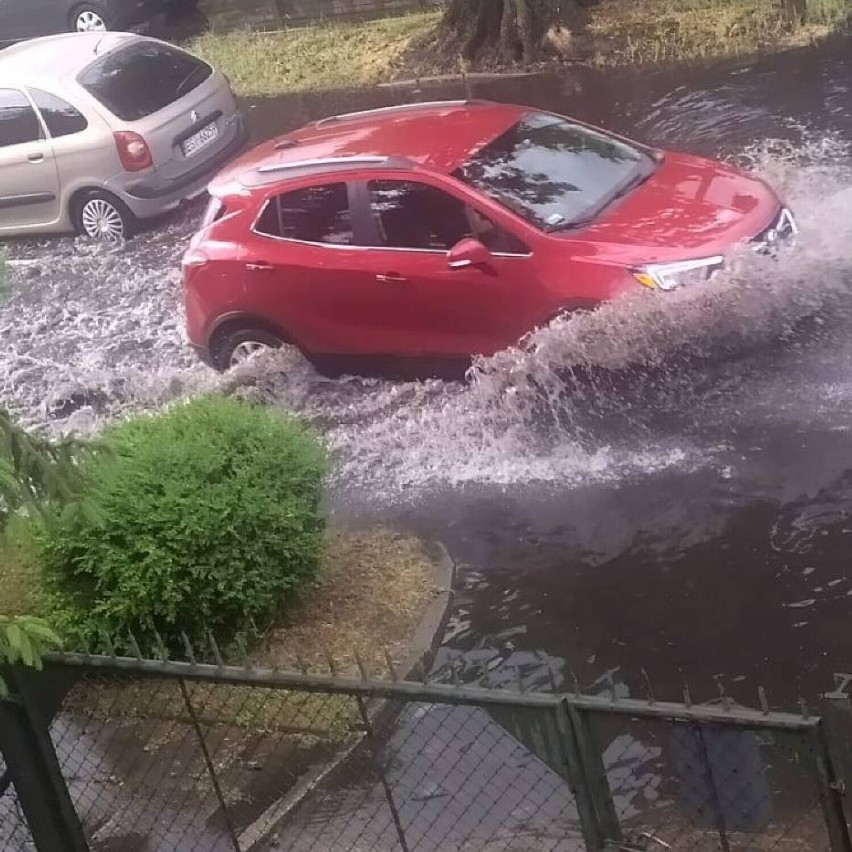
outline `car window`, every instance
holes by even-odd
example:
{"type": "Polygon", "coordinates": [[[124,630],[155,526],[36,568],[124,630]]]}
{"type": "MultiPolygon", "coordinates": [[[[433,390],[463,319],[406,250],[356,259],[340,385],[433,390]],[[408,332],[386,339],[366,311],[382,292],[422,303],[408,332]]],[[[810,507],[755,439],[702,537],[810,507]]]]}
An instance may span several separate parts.
{"type": "Polygon", "coordinates": [[[474,210],[459,199],[435,187],[413,181],[384,180],[368,182],[371,211],[377,227],[383,247],[447,251],[466,237],[476,237],[493,252],[527,254],[530,250],[518,239],[501,229],[485,215],[474,210]]]}
{"type": "Polygon", "coordinates": [[[11,89],[0,89],[0,148],[39,140],[41,136],[41,130],[36,114],[27,98],[20,91],[11,89]]]}
{"type": "Polygon", "coordinates": [[[38,89],[29,88],[29,92],[40,112],[51,137],[56,138],[74,134],[85,130],[88,125],[86,118],[68,102],[57,96],[38,89]]]}
{"type": "Polygon", "coordinates": [[[652,173],[656,166],[651,157],[638,149],[605,134],[549,114],[530,113],[504,133],[477,152],[454,175],[477,188],[542,230],[556,230],[574,225],[593,217],[613,199],[652,173]]]}
{"type": "Polygon", "coordinates": [[[351,245],[354,240],[346,183],[334,183],[301,189],[279,195],[267,203],[255,227],[259,233],[291,240],[339,245],[351,245]]]}
{"type": "Polygon", "coordinates": [[[141,119],[159,111],[195,89],[212,74],[212,68],[200,59],[169,45],[148,41],[139,41],[107,54],[78,74],[78,82],[113,114],[122,120],[131,121],[141,119]]]}

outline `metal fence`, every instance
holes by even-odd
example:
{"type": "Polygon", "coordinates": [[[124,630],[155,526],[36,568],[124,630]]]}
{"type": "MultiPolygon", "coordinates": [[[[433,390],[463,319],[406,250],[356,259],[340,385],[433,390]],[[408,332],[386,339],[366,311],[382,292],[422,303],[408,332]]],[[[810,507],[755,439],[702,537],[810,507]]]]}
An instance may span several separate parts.
{"type": "Polygon", "coordinates": [[[41,674],[16,670],[5,673],[13,698],[0,703],[0,850],[282,850],[443,852],[447,850],[697,850],[851,850],[845,791],[852,717],[846,692],[833,693],[822,716],[746,709],[726,700],[702,706],[579,694],[568,695],[445,684],[314,675],[253,668],[83,655],[54,656],[41,674]]]}
{"type": "Polygon", "coordinates": [[[274,30],[325,22],[365,20],[439,8],[440,4],[437,0],[202,0],[200,7],[213,29],[218,31],[243,29],[262,30],[274,30]]]}

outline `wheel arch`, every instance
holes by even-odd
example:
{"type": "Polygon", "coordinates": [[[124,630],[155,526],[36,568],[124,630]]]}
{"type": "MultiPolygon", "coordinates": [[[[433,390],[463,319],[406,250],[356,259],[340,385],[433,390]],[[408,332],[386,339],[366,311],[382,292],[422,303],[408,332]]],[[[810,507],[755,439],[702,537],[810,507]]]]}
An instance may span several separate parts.
{"type": "Polygon", "coordinates": [[[273,321],[251,312],[243,311],[233,311],[218,317],[210,326],[207,333],[207,347],[211,352],[217,343],[229,334],[245,329],[254,328],[265,331],[278,337],[285,344],[298,346],[298,343],[288,331],[273,321]]]}

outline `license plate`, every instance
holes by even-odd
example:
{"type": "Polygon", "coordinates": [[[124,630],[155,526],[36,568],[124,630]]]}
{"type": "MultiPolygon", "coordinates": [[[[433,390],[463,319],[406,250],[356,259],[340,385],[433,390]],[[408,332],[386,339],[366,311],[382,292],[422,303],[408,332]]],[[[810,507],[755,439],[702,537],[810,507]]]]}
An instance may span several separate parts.
{"type": "Polygon", "coordinates": [[[211,122],[189,137],[180,144],[185,157],[190,157],[192,156],[215,140],[218,136],[218,128],[215,122],[211,122]]]}

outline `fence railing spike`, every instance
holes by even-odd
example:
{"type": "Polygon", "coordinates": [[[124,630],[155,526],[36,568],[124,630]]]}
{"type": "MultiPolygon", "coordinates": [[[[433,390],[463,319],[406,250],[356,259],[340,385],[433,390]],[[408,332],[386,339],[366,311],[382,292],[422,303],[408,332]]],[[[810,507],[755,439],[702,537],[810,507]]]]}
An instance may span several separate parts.
{"type": "Polygon", "coordinates": [[[523,674],[520,666],[516,665],[514,669],[516,677],[518,692],[522,694],[525,692],[525,688],[523,680],[523,674]]]}
{"type": "Polygon", "coordinates": [[[326,651],[325,655],[329,670],[332,676],[337,676],[338,671],[336,662],[330,653],[326,651]]]}
{"type": "Polygon", "coordinates": [[[308,665],[307,664],[301,655],[297,655],[296,660],[297,666],[302,675],[307,675],[309,671],[308,665]]]}
{"type": "Polygon", "coordinates": [[[224,668],[224,662],[217,643],[211,631],[207,631],[207,636],[215,664],[219,669],[224,668]]]}
{"type": "Polygon", "coordinates": [[[761,709],[764,715],[769,715],[770,709],[765,689],[762,685],[758,685],[757,692],[758,690],[758,696],[761,709]]]}
{"type": "Polygon", "coordinates": [[[452,660],[450,666],[450,672],[452,684],[457,687],[460,686],[460,681],[458,668],[456,660],[452,660]]]}
{"type": "Polygon", "coordinates": [[[810,711],[808,706],[804,698],[801,695],[798,700],[800,711],[802,718],[806,720],[810,718],[810,711]]]}
{"type": "Polygon", "coordinates": [[[252,666],[247,647],[244,637],[241,635],[237,635],[234,642],[240,657],[240,661],[245,669],[251,669],[252,666]]]}
{"type": "Polygon", "coordinates": [[[574,691],[575,696],[579,697],[581,694],[580,682],[573,668],[569,667],[569,671],[574,691]]]}
{"type": "Polygon", "coordinates": [[[606,675],[607,681],[609,687],[610,695],[610,700],[614,705],[617,701],[617,693],[614,679],[612,671],[608,671],[606,675]]]}
{"type": "Polygon", "coordinates": [[[640,670],[645,684],[647,695],[648,704],[652,706],[656,703],[654,691],[649,675],[644,666],[640,670]]]}
{"type": "Polygon", "coordinates": [[[157,629],[153,627],[153,632],[156,648],[162,662],[169,662],[169,657],[168,652],[161,636],[157,629]]]}
{"type": "Polygon", "coordinates": [[[101,631],[101,635],[104,647],[106,651],[106,655],[115,660],[117,656],[116,650],[108,631],[101,631]]]}
{"type": "Polygon", "coordinates": [[[388,672],[392,681],[398,681],[399,679],[392,657],[387,647],[383,645],[383,653],[388,672]]]}
{"type": "Polygon", "coordinates": [[[716,684],[720,699],[721,698],[723,707],[726,712],[730,712],[732,708],[732,701],[728,694],[721,674],[717,674],[713,676],[713,678],[716,684]]]}
{"type": "Polygon", "coordinates": [[[138,641],[135,635],[132,631],[128,631],[128,643],[132,653],[138,661],[141,661],[143,657],[138,641]]]}
{"type": "Polygon", "coordinates": [[[366,681],[369,680],[369,673],[365,664],[361,656],[357,650],[354,651],[354,655],[358,669],[362,680],[366,681]]]}
{"type": "Polygon", "coordinates": [[[187,634],[182,630],[180,634],[183,643],[187,661],[195,666],[196,660],[192,644],[187,634]]]}
{"type": "Polygon", "coordinates": [[[679,669],[683,687],[682,689],[684,706],[687,708],[692,708],[692,701],[690,687],[688,680],[683,670],[679,669]]]}
{"type": "MultiPolygon", "coordinates": [[[[559,688],[555,673],[549,657],[545,659],[545,664],[552,693],[554,694],[558,694],[559,688]]],[[[544,657],[543,653],[541,656],[544,657]]]]}

